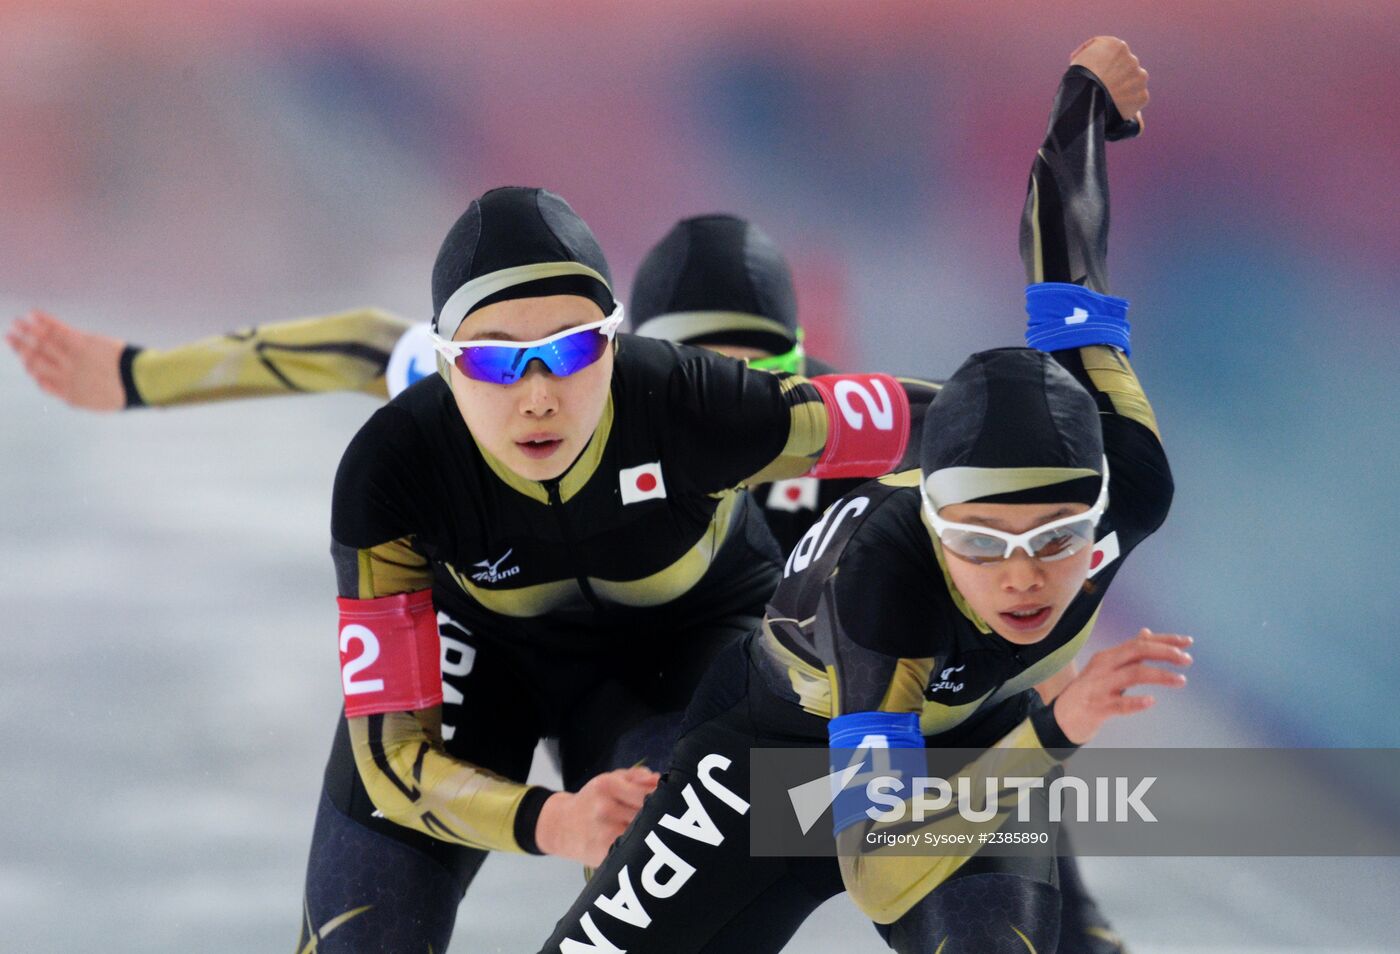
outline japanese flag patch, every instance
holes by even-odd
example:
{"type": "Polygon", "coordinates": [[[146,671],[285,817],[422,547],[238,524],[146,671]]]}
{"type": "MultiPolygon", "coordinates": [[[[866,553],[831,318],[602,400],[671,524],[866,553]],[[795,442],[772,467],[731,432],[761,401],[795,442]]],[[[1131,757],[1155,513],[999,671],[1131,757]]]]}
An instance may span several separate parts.
{"type": "Polygon", "coordinates": [[[1087,577],[1092,578],[1120,556],[1120,548],[1115,530],[1094,545],[1087,577]]]}
{"type": "Polygon", "coordinates": [[[661,499],[666,497],[666,490],[659,460],[629,468],[625,468],[619,471],[619,484],[622,503],[625,505],[651,499],[661,499]]]}
{"type": "Polygon", "coordinates": [[[769,509],[795,513],[802,509],[816,510],[818,506],[820,481],[807,476],[776,481],[772,484],[765,506],[769,509]]]}

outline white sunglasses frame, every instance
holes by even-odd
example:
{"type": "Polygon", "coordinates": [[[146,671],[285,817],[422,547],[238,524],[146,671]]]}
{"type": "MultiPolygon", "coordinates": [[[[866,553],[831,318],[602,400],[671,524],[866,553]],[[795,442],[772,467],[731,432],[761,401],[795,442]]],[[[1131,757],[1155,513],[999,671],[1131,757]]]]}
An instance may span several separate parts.
{"type": "Polygon", "coordinates": [[[1030,546],[1031,539],[1044,533],[1088,519],[1096,529],[1107,509],[1109,490],[1109,475],[1107,459],[1105,458],[1101,490],[1095,504],[1087,511],[1047,522],[1019,534],[1013,534],[980,525],[965,524],[945,520],[938,515],[926,493],[921,489],[922,506],[926,516],[941,544],[958,558],[976,565],[990,565],[1008,560],[1016,549],[1020,549],[1032,559],[1050,562],[1066,558],[1074,554],[1057,554],[1044,557],[1037,556],[1030,546]],[[1006,547],[1001,555],[981,562],[965,556],[950,548],[941,538],[945,530],[958,530],[988,536],[1001,541],[1006,547]]]}
{"type": "Polygon", "coordinates": [[[614,338],[623,320],[624,310],[622,303],[617,302],[612,313],[600,320],[567,328],[545,338],[522,342],[490,339],[462,342],[442,338],[436,331],[430,331],[430,338],[433,348],[450,362],[454,362],[464,351],[475,348],[491,347],[521,350],[542,346],[572,335],[589,330],[596,330],[610,340],[614,338]]]}

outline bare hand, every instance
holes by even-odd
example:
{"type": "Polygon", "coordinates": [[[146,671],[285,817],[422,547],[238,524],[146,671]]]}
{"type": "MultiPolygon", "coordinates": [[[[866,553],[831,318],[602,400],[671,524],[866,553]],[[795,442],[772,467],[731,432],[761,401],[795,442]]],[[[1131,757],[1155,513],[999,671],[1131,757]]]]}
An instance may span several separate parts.
{"type": "Polygon", "coordinates": [[[118,339],[78,330],[41,311],[35,310],[13,321],[5,339],[20,358],[26,371],[42,390],[59,398],[71,406],[96,411],[113,411],[125,407],[125,393],[121,382],[119,361],[126,344],[118,339]]]}
{"type": "Polygon", "coordinates": [[[1152,695],[1131,696],[1124,693],[1139,685],[1155,684],[1178,688],[1186,684],[1185,675],[1147,664],[1151,660],[1183,667],[1191,665],[1192,657],[1185,651],[1193,642],[1192,637],[1173,634],[1155,634],[1144,627],[1135,638],[1095,654],[1081,672],[1061,691],[1054,704],[1055,719],[1067,738],[1076,744],[1087,743],[1110,717],[1135,714],[1152,706],[1156,702],[1152,695]]]}
{"type": "Polygon", "coordinates": [[[1086,67],[1103,83],[1119,112],[1126,119],[1135,119],[1141,124],[1141,112],[1150,101],[1147,86],[1148,74],[1123,40],[1107,36],[1097,36],[1085,41],[1071,54],[1070,65],[1086,67]]]}
{"type": "Polygon", "coordinates": [[[598,775],[585,784],[578,793],[558,792],[549,797],[541,810],[535,833],[537,846],[545,853],[565,857],[591,867],[597,867],[602,863],[612,843],[625,831],[646,798],[657,786],[660,775],[648,769],[639,767],[611,771],[598,775]]]}

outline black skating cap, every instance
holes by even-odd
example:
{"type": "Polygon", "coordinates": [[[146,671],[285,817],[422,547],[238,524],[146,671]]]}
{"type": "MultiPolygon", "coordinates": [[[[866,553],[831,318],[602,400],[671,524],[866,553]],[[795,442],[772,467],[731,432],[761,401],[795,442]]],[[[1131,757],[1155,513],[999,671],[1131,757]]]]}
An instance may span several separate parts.
{"type": "Polygon", "coordinates": [[[466,316],[478,308],[503,300],[561,294],[579,295],[595,302],[606,316],[615,308],[608,265],[593,233],[562,197],[540,188],[504,187],[490,190],[472,202],[445,237],[433,268],[434,330],[450,339],[466,316]]]}
{"type": "Polygon", "coordinates": [[[790,267],[772,240],[753,224],[732,215],[716,214],[683,219],[644,258],[633,283],[630,309],[636,334],[692,344],[725,344],[755,347],[777,355],[791,350],[797,342],[796,302],[790,267]]]}
{"type": "Polygon", "coordinates": [[[1103,444],[1098,409],[1093,397],[1050,354],[1027,348],[1004,348],[977,353],[968,358],[937,394],[924,419],[920,461],[924,495],[934,510],[954,503],[1045,503],[1080,502],[1092,506],[1100,496],[1104,471],[1103,444]]]}

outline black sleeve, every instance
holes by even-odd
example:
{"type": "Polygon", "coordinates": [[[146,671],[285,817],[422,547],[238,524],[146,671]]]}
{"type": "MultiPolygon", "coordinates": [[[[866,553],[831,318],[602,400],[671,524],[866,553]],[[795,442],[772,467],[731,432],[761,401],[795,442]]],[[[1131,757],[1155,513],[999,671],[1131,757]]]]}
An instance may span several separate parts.
{"type": "Polygon", "coordinates": [[[412,505],[425,496],[419,480],[427,466],[417,441],[414,420],[406,411],[391,405],[379,409],[352,439],[337,470],[332,498],[331,537],[339,595],[346,598],[371,599],[394,594],[416,592],[431,587],[431,567],[417,545],[418,534],[424,529],[412,505]]]}
{"type": "Polygon", "coordinates": [[[1044,142],[1038,151],[1031,170],[1021,224],[1020,249],[1028,283],[1059,282],[1079,284],[1102,293],[1108,292],[1107,249],[1109,222],[1109,195],[1104,145],[1106,127],[1117,114],[1104,87],[1090,70],[1076,66],[1066,72],[1055,97],[1044,142]]]}
{"type": "Polygon", "coordinates": [[[332,502],[332,537],[350,545],[367,545],[412,532],[410,506],[420,489],[414,479],[423,462],[416,441],[412,440],[416,425],[409,413],[395,406],[385,406],[376,411],[360,429],[347,447],[336,473],[332,502]]]}
{"type": "Polygon", "coordinates": [[[1125,354],[1110,346],[1093,346],[1052,352],[1053,357],[1087,389],[1099,406],[1105,453],[1110,467],[1109,516],[1124,555],[1165,522],[1174,494],[1174,482],[1152,408],[1125,354]]]}
{"type": "MultiPolygon", "coordinates": [[[[1053,104],[1046,136],[1032,166],[1021,226],[1021,253],[1029,282],[1075,282],[1101,293],[1109,293],[1107,262],[1109,219],[1109,197],[1105,141],[1135,133],[1136,123],[1124,124],[1101,82],[1083,66],[1067,70],[1053,104]]],[[[1126,356],[1110,346],[1094,346],[1051,352],[1089,392],[1099,406],[1110,473],[1110,516],[1124,554],[1164,522],[1175,490],[1153,409],[1126,356]]]]}
{"type": "Polygon", "coordinates": [[[666,394],[667,422],[673,456],[692,485],[705,492],[715,492],[746,482],[784,458],[803,458],[790,469],[802,474],[820,454],[826,438],[826,411],[815,389],[801,377],[750,369],[745,362],[695,348],[678,347],[680,359],[669,376],[666,394]]]}

